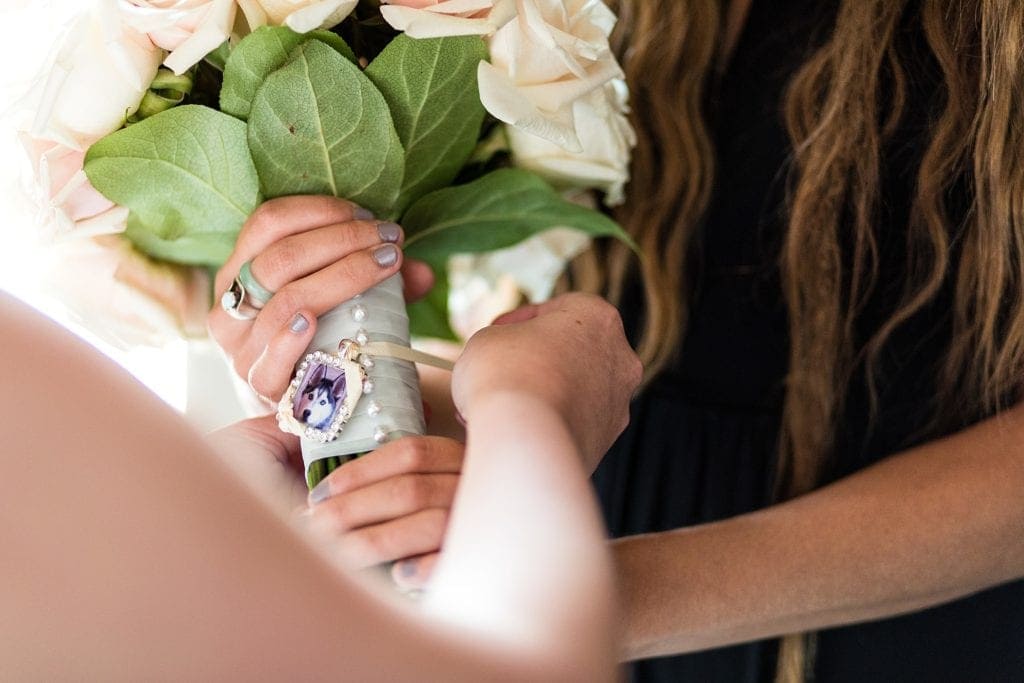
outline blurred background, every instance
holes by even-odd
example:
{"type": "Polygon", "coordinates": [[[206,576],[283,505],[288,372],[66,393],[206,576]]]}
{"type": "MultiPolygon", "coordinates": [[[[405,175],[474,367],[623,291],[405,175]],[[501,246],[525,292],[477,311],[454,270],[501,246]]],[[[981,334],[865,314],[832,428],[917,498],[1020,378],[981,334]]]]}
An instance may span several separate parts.
{"type": "Polygon", "coordinates": [[[94,283],[86,280],[107,277],[101,272],[89,273],[87,268],[74,268],[75,258],[67,252],[78,247],[54,244],[50,219],[34,199],[31,166],[16,133],[31,123],[33,102],[40,88],[55,47],[67,27],[68,19],[83,8],[81,0],[6,0],[0,7],[0,177],[0,288],[23,300],[70,329],[126,368],[176,409],[185,410],[187,401],[188,345],[184,340],[171,338],[146,346],[118,343],[112,338],[105,339],[82,323],[86,314],[65,304],[67,290],[95,291],[94,283]]]}

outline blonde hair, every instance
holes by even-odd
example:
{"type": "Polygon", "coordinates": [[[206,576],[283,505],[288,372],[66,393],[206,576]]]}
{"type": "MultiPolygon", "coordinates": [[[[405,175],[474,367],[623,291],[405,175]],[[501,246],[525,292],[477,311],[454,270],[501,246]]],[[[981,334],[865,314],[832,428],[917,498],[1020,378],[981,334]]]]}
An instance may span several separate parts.
{"type": "MultiPolygon", "coordinates": [[[[816,487],[833,448],[837,420],[856,367],[862,367],[874,408],[876,363],[892,332],[931,302],[945,285],[953,292],[952,329],[934,400],[936,426],[955,427],[970,416],[994,412],[1018,393],[1024,371],[1024,3],[1013,0],[841,0],[832,36],[798,69],[784,96],[785,123],[793,146],[787,225],[780,261],[784,297],[788,307],[791,344],[779,448],[777,496],[781,501],[816,487]],[[932,123],[916,179],[907,236],[905,279],[899,304],[861,347],[855,346],[854,324],[877,283],[879,252],[877,238],[882,154],[905,110],[908,77],[899,48],[899,28],[909,19],[917,22],[942,77],[941,112],[932,123]],[[951,208],[951,195],[967,205],[951,208]]],[[[608,246],[600,283],[613,300],[619,299],[633,268],[640,268],[647,309],[637,348],[652,377],[667,366],[680,344],[686,322],[685,264],[689,245],[708,203],[715,171],[712,144],[701,110],[721,36],[721,0],[618,0],[618,44],[632,92],[633,116],[639,135],[628,202],[617,216],[643,249],[639,266],[622,247],[608,246]]],[[[802,637],[786,638],[779,659],[779,680],[800,680],[808,663],[802,637]]]]}

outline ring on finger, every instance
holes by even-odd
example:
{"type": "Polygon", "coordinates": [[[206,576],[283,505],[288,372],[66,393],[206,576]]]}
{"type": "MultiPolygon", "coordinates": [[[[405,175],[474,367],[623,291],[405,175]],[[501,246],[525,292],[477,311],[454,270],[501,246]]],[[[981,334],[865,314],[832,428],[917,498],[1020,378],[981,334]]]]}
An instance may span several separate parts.
{"type": "Polygon", "coordinates": [[[241,267],[240,271],[237,278],[244,289],[250,302],[257,308],[262,308],[274,296],[274,292],[263,285],[256,279],[251,270],[251,266],[252,260],[245,262],[241,267]]]}
{"type": "Polygon", "coordinates": [[[249,300],[248,294],[240,279],[236,277],[231,286],[222,296],[220,301],[222,309],[234,319],[242,321],[250,321],[256,318],[262,306],[257,306],[249,300]]]}

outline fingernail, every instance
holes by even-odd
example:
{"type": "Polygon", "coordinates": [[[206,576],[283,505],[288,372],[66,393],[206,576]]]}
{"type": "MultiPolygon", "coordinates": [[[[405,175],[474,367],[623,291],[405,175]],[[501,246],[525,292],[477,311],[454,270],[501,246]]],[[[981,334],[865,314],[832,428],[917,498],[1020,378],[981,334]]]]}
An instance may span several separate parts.
{"type": "Polygon", "coordinates": [[[416,560],[407,560],[399,563],[398,566],[398,573],[401,578],[406,579],[412,579],[418,574],[418,566],[416,560]]]}
{"type": "Polygon", "coordinates": [[[309,329],[311,323],[300,313],[294,316],[289,326],[290,330],[294,333],[299,334],[309,329]]]}
{"type": "Polygon", "coordinates": [[[380,267],[386,268],[396,264],[399,256],[397,247],[391,244],[386,244],[376,249],[373,253],[373,257],[380,267]]]}
{"type": "Polygon", "coordinates": [[[311,505],[316,505],[331,497],[330,485],[328,480],[324,479],[315,486],[310,492],[308,496],[308,500],[311,505]]]}
{"type": "Polygon", "coordinates": [[[401,236],[402,231],[400,226],[397,224],[392,222],[378,223],[378,233],[381,241],[391,243],[397,243],[401,236]]]}
{"type": "Polygon", "coordinates": [[[370,220],[374,218],[374,214],[367,209],[360,207],[354,208],[353,215],[354,219],[359,220],[370,220]]]}

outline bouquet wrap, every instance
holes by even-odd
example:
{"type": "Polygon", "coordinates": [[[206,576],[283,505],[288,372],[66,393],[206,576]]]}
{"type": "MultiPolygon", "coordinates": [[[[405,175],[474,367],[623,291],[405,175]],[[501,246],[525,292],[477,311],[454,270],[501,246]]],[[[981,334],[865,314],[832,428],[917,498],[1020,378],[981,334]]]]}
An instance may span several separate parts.
{"type": "MultiPolygon", "coordinates": [[[[366,377],[362,393],[351,416],[336,439],[325,443],[312,439],[302,438],[302,452],[308,480],[312,483],[352,456],[370,451],[385,442],[409,435],[420,435],[426,432],[417,371],[412,362],[389,357],[365,355],[362,364],[366,377]]],[[[318,329],[307,352],[336,353],[342,340],[352,340],[364,346],[368,343],[385,342],[410,347],[409,323],[403,293],[402,279],[400,273],[319,317],[318,329]]]]}

